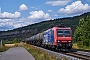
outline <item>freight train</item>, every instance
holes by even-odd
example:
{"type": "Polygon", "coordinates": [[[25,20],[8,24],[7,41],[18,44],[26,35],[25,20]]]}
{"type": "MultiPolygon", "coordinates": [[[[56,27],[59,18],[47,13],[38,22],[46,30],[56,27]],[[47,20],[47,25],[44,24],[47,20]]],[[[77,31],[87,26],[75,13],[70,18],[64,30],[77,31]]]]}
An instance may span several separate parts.
{"type": "Polygon", "coordinates": [[[41,46],[50,48],[59,49],[71,49],[72,47],[72,31],[70,27],[56,27],[58,26],[54,27],[43,32],[28,38],[24,41],[27,41],[25,42],[29,44],[41,46]]]}

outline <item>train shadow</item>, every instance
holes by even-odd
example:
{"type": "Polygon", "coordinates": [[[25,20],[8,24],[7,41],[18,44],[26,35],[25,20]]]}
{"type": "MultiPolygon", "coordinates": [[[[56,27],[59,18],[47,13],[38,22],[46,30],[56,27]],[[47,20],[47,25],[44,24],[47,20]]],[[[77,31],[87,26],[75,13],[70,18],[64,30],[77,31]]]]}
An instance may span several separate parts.
{"type": "Polygon", "coordinates": [[[77,52],[77,50],[73,49],[72,49],[68,52],[77,52]]]}
{"type": "Polygon", "coordinates": [[[68,50],[62,49],[63,50],[58,50],[53,52],[62,52],[66,53],[71,52],[77,52],[77,50],[73,49],[68,50]]]}

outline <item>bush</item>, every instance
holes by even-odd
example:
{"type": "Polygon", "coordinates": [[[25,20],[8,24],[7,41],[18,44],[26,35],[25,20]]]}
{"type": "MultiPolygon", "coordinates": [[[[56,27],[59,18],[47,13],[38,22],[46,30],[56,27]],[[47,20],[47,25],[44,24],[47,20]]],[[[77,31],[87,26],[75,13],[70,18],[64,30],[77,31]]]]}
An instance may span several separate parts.
{"type": "Polygon", "coordinates": [[[79,47],[83,47],[83,41],[78,41],[77,46],[79,47]]]}
{"type": "Polygon", "coordinates": [[[3,46],[1,47],[0,45],[0,52],[3,52],[9,49],[8,47],[3,46]]]}

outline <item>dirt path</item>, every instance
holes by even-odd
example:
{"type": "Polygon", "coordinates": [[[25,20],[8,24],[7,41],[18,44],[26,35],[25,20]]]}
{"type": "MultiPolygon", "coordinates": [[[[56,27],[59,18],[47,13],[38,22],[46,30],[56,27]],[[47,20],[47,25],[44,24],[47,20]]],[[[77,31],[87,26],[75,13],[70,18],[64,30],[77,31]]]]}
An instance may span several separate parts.
{"type": "Polygon", "coordinates": [[[14,47],[16,48],[11,48],[5,52],[0,53],[0,60],[36,60],[34,58],[25,48],[21,47],[14,47]]]}

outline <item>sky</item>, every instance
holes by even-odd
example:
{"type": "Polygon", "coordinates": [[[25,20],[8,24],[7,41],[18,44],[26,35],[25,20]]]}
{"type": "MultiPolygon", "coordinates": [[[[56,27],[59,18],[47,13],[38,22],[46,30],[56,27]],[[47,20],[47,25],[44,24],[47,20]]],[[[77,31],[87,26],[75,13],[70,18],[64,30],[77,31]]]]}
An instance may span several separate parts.
{"type": "Polygon", "coordinates": [[[37,23],[44,21],[46,21],[52,19],[52,20],[58,18],[70,17],[80,15],[86,12],[90,12],[90,0],[0,0],[0,31],[2,31],[13,30],[13,29],[29,25],[37,23]]]}

